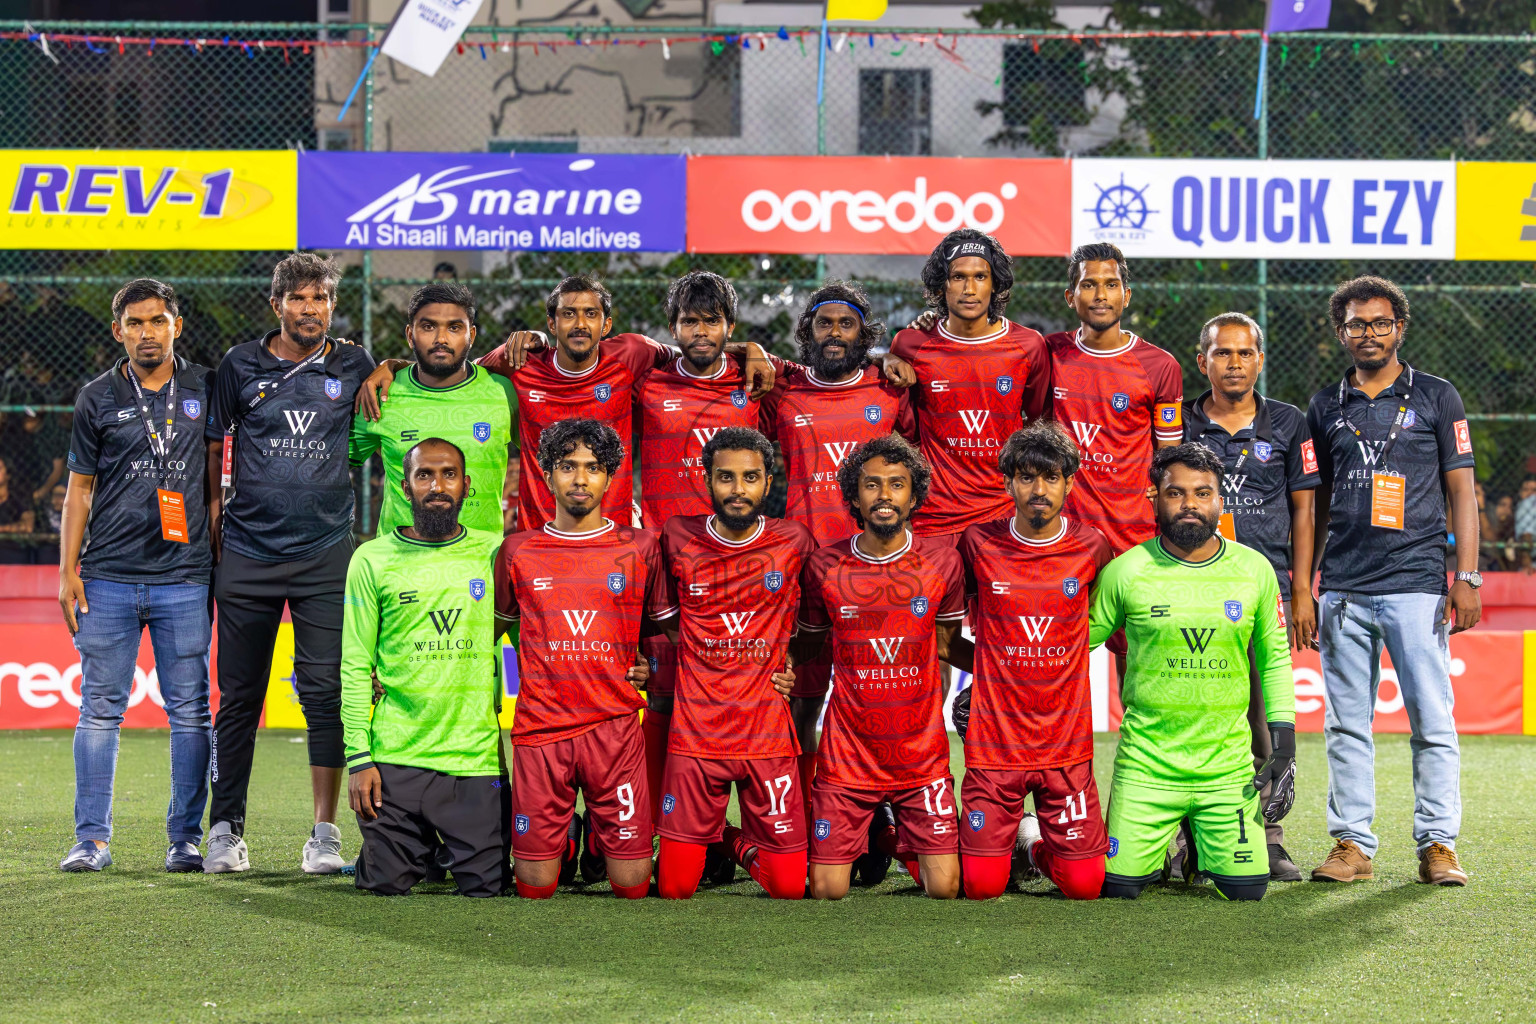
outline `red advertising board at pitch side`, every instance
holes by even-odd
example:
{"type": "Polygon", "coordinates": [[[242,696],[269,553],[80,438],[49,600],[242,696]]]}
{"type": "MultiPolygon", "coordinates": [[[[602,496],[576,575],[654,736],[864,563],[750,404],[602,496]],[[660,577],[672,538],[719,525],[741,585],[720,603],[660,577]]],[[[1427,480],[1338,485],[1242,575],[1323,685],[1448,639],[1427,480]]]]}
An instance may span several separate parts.
{"type": "Polygon", "coordinates": [[[1066,255],[1070,250],[1071,170],[1067,160],[986,158],[878,157],[764,157],[700,156],[688,160],[687,243],[690,252],[742,253],[928,254],[947,232],[967,226],[995,235],[1013,256],[1066,255]]]}

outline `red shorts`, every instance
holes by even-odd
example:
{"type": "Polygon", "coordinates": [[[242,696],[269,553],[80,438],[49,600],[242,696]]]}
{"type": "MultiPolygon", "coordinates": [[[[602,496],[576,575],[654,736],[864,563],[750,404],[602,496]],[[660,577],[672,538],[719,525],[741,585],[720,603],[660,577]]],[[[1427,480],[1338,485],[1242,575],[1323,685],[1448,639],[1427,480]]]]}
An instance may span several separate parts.
{"type": "Polygon", "coordinates": [[[750,842],[769,851],[792,853],[807,848],[797,761],[794,757],[715,760],[669,752],[664,773],[660,823],[657,830],[662,837],[703,845],[721,839],[732,783],[736,784],[743,833],[750,842]]]}
{"type": "Polygon", "coordinates": [[[952,778],[946,775],[924,786],[895,792],[862,791],[847,789],[825,783],[819,778],[813,783],[810,863],[849,865],[868,850],[868,830],[875,808],[883,801],[891,802],[895,815],[899,850],[917,855],[953,855],[959,852],[959,829],[952,778]]]}
{"type": "Polygon", "coordinates": [[[657,696],[671,697],[675,694],[677,663],[677,648],[666,635],[655,635],[641,638],[640,651],[648,658],[650,666],[650,675],[645,688],[648,697],[657,696]]]}
{"type": "Polygon", "coordinates": [[[553,860],[563,855],[577,790],[581,789],[599,847],[606,856],[627,860],[649,857],[652,852],[652,829],[643,740],[638,715],[628,715],[605,722],[575,737],[540,745],[515,745],[512,771],[513,857],[532,861],[553,860]]]}
{"type": "Polygon", "coordinates": [[[794,667],[795,681],[790,694],[790,698],[824,698],[830,689],[834,651],[830,634],[828,632],[816,659],[794,667]]]}
{"type": "Polygon", "coordinates": [[[1043,839],[1053,856],[1065,859],[1083,859],[1104,855],[1109,847],[1091,760],[1064,767],[1024,771],[972,768],[966,772],[961,794],[965,812],[960,844],[965,853],[984,856],[998,856],[1011,853],[1015,847],[1026,794],[1034,792],[1036,812],[1043,839]]]}

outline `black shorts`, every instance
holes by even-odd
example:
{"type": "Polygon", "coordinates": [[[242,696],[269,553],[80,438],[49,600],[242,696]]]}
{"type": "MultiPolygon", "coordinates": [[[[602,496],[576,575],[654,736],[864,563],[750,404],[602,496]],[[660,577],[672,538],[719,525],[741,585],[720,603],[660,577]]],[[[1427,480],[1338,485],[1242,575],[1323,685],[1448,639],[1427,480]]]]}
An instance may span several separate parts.
{"type": "Polygon", "coordinates": [[[513,884],[510,863],[510,786],[505,776],[454,776],[422,768],[377,764],[382,780],[382,804],[374,821],[358,820],[364,843],[356,864],[356,887],[385,896],[407,893],[425,875],[440,835],[453,860],[449,869],[461,895],[480,897],[501,896],[513,884]]]}

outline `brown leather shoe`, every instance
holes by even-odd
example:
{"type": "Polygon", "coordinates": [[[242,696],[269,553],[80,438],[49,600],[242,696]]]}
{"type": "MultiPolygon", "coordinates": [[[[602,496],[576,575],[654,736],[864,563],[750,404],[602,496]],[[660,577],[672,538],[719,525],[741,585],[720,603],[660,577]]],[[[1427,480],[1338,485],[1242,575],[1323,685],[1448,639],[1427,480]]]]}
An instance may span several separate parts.
{"type": "Polygon", "coordinates": [[[1351,840],[1338,840],[1323,863],[1312,871],[1312,881],[1333,882],[1346,882],[1372,880],[1374,876],[1372,860],[1351,840]]]}
{"type": "Polygon", "coordinates": [[[1468,876],[1461,867],[1455,851],[1438,842],[1432,844],[1420,854],[1419,878],[1422,883],[1446,886],[1464,886],[1468,884],[1468,876]]]}

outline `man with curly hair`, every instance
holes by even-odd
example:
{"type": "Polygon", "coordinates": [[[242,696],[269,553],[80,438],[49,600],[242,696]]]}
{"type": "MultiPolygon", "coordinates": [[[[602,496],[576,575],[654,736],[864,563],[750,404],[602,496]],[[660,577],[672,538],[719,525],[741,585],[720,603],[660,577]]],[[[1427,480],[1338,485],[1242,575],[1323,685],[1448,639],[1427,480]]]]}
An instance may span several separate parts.
{"type": "Polygon", "coordinates": [[[844,462],[838,473],[839,489],[860,532],[818,549],[803,569],[796,660],[812,658],[830,636],[838,684],[832,695],[812,793],[810,876],[813,897],[837,900],[848,892],[854,861],[865,853],[868,828],[881,803],[888,802],[894,810],[896,833],[886,854],[900,852],[910,873],[932,898],[953,899],[960,891],[959,841],[939,660],[948,657],[964,616],[964,572],[957,550],[944,542],[915,538],[908,523],[930,493],[931,471],[919,451],[897,435],[865,441],[844,462]]]}

